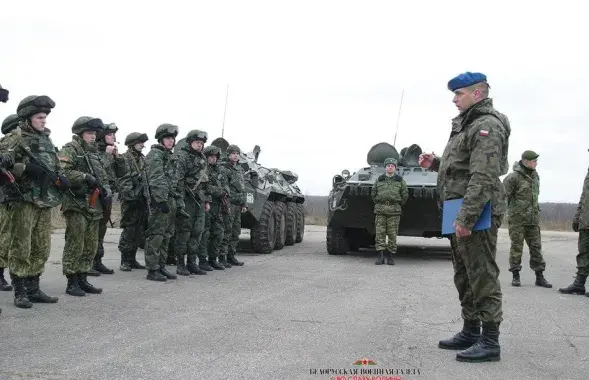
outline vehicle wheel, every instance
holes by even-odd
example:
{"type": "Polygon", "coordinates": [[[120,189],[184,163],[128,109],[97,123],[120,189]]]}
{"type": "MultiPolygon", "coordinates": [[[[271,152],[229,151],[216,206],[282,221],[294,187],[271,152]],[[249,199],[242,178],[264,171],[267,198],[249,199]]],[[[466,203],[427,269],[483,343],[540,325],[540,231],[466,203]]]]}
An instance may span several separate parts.
{"type": "Polygon", "coordinates": [[[275,204],[275,212],[276,234],[275,232],[276,238],[274,248],[275,250],[279,250],[283,248],[285,244],[286,238],[286,204],[278,200],[275,204]]]}
{"type": "Polygon", "coordinates": [[[349,249],[349,245],[345,235],[345,229],[340,227],[327,227],[326,240],[327,252],[331,255],[344,255],[348,253],[349,249]]]}
{"type": "Polygon", "coordinates": [[[290,246],[294,245],[297,235],[297,204],[289,201],[286,205],[286,236],[285,245],[290,246]]]}
{"type": "Polygon", "coordinates": [[[274,203],[270,201],[266,201],[263,206],[259,221],[252,228],[250,232],[252,248],[257,253],[268,254],[273,252],[276,238],[275,229],[275,216],[274,203]]]}
{"type": "Polygon", "coordinates": [[[297,204],[297,227],[296,234],[295,243],[299,243],[303,241],[305,226],[304,205],[302,204],[297,204]]]}

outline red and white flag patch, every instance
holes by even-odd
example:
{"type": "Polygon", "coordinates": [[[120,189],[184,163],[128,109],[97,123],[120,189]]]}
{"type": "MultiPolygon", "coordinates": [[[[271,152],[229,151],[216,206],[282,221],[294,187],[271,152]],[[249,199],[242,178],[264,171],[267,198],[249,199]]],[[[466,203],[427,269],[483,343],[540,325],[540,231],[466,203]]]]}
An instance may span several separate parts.
{"type": "Polygon", "coordinates": [[[480,130],[479,135],[482,136],[488,136],[489,132],[488,130],[480,130]]]}

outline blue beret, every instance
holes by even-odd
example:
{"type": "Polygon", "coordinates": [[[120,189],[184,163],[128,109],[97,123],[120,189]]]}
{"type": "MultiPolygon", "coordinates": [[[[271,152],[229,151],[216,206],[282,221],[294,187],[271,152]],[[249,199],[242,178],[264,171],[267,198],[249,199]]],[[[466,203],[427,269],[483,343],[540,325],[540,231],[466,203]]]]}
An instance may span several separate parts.
{"type": "Polygon", "coordinates": [[[486,75],[479,73],[465,72],[451,79],[448,83],[448,88],[450,91],[454,91],[458,89],[470,86],[474,84],[486,81],[487,79],[486,75]]]}

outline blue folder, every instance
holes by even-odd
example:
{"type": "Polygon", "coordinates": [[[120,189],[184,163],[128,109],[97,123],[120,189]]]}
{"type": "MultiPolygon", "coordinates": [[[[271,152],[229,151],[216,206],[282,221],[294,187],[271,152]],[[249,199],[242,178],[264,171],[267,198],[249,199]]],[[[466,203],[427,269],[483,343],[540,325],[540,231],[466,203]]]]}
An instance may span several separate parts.
{"type": "MultiPolygon", "coordinates": [[[[454,234],[455,232],[454,222],[463,203],[463,198],[447,200],[443,202],[442,219],[442,234],[445,235],[454,234]]],[[[474,231],[490,229],[491,225],[491,206],[490,202],[487,202],[477,222],[472,229],[474,231]]]]}

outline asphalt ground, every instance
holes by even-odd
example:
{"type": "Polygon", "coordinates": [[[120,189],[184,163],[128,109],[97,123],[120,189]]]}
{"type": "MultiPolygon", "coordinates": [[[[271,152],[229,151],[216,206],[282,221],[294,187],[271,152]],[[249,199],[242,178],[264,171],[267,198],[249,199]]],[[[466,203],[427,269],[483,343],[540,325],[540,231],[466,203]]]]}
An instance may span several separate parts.
{"type": "MultiPolygon", "coordinates": [[[[554,287],[548,290],[534,286],[534,273],[527,267],[522,272],[522,287],[511,287],[508,266],[509,241],[505,230],[501,231],[498,259],[502,272],[500,277],[504,296],[504,320],[501,326],[502,361],[493,363],[462,363],[455,360],[455,351],[438,349],[437,341],[455,334],[462,326],[457,294],[452,281],[452,268],[447,240],[399,238],[400,249],[395,266],[374,266],[375,251],[364,251],[342,256],[330,256],[325,251],[325,227],[307,226],[304,242],[264,256],[246,252],[239,255],[245,266],[158,283],[145,280],[145,270],[118,271],[118,229],[109,230],[106,240],[106,265],[115,269],[115,274],[89,278],[90,282],[105,289],[102,294],[77,298],[65,294],[66,279],[61,273],[61,256],[64,242],[63,231],[57,231],[52,237],[52,252],[40,284],[45,292],[59,297],[58,304],[36,304],[29,310],[14,308],[12,293],[2,291],[0,298],[0,379],[346,379],[402,380],[414,379],[589,379],[589,297],[562,295],[556,290],[573,282],[578,234],[543,232],[543,241],[547,270],[545,274],[554,287]],[[353,365],[359,359],[370,359],[376,364],[364,366],[353,365]]],[[[527,266],[529,256],[525,248],[523,262],[527,266]]]]}

